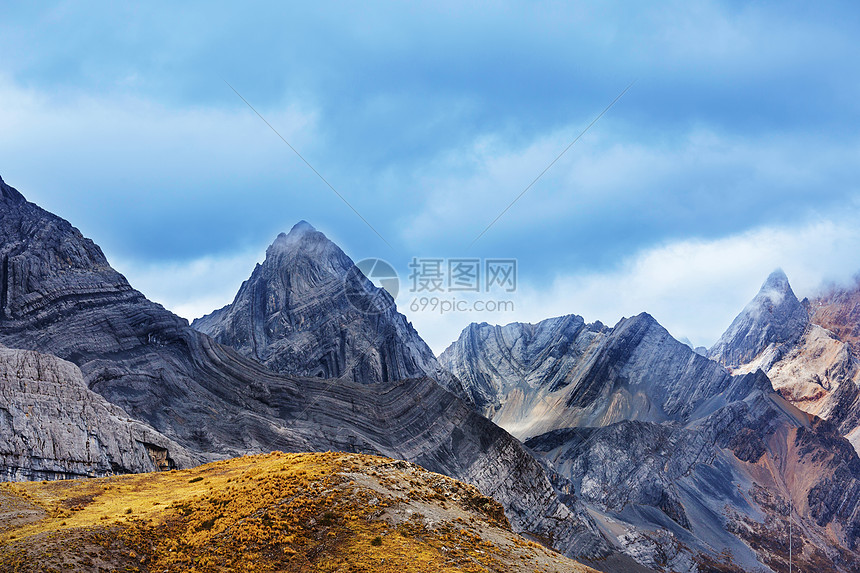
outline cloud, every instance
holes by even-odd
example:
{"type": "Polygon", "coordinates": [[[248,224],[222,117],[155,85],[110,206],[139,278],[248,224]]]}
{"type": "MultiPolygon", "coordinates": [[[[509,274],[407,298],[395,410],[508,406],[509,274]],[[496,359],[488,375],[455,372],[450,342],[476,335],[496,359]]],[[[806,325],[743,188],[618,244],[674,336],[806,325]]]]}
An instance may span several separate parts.
{"type": "Polygon", "coordinates": [[[458,313],[410,312],[404,299],[400,306],[434,350],[439,352],[456,339],[461,329],[471,322],[502,324],[516,321],[531,322],[565,314],[580,314],[588,321],[599,320],[611,326],[622,317],[648,311],[677,338],[687,337],[696,345],[710,346],[756,293],[770,272],[779,266],[785,270],[798,297],[814,296],[826,282],[849,283],[860,269],[860,231],[855,222],[860,214],[860,203],[853,201],[839,214],[830,219],[815,218],[797,227],[765,227],[715,240],[681,240],[644,250],[622,261],[611,271],[560,274],[548,284],[539,284],[522,277],[522,285],[512,299],[515,311],[488,313],[458,313]]]}
{"type": "MultiPolygon", "coordinates": [[[[526,258],[544,268],[552,265],[605,266],[642,248],[685,237],[716,238],[767,225],[798,224],[819,212],[832,212],[858,192],[860,173],[860,140],[828,140],[803,133],[755,134],[728,133],[702,126],[658,137],[607,117],[563,156],[476,244],[477,250],[506,249],[505,255],[526,258]]],[[[517,145],[494,135],[480,138],[459,152],[444,155],[417,177],[420,187],[430,189],[425,202],[415,214],[403,216],[403,240],[414,249],[430,246],[463,250],[571,141],[578,128],[570,126],[517,145]]]]}
{"type": "MultiPolygon", "coordinates": [[[[302,185],[315,177],[241,100],[224,108],[200,106],[172,107],[131,96],[58,95],[24,87],[0,75],[0,172],[6,181],[20,189],[28,199],[72,221],[90,236],[127,258],[188,259],[214,251],[227,252],[262,239],[254,234],[264,228],[266,238],[308,214],[303,207],[313,201],[311,194],[302,192],[302,185]],[[284,206],[295,205],[292,214],[284,206]]],[[[295,147],[312,151],[320,141],[315,110],[295,101],[260,110],[295,147]]],[[[217,89],[230,90],[219,80],[217,89]]]]}
{"type": "Polygon", "coordinates": [[[112,265],[126,277],[132,286],[146,295],[149,299],[159,303],[176,314],[191,321],[226,305],[232,302],[242,283],[250,276],[256,262],[262,262],[265,257],[265,249],[257,251],[251,250],[220,256],[207,256],[187,261],[172,261],[147,262],[119,259],[111,260],[112,265]]]}
{"type": "MultiPolygon", "coordinates": [[[[61,3],[49,8],[11,7],[0,22],[5,51],[0,73],[0,174],[32,200],[70,220],[100,244],[145,293],[188,317],[228,303],[267,242],[303,218],[335,237],[352,257],[383,256],[403,270],[411,256],[464,256],[467,245],[631,79],[640,78],[635,87],[488,232],[469,254],[519,258],[522,282],[515,319],[535,320],[570,311],[611,322],[621,313],[651,311],[677,334],[705,342],[713,338],[773,266],[783,266],[798,287],[837,271],[830,253],[841,253],[849,273],[858,266],[843,244],[856,245],[839,211],[856,212],[860,161],[858,83],[852,74],[857,8],[846,3],[809,8],[802,4],[671,1],[655,5],[608,2],[596,4],[369,4],[332,10],[328,4],[257,4],[253,10],[218,3],[90,8],[61,3]],[[392,243],[393,253],[223,84],[225,77],[392,243]],[[701,259],[703,268],[689,277],[683,271],[701,259]],[[821,251],[810,255],[797,234],[821,251]]],[[[437,349],[455,336],[468,318],[422,316],[414,318],[437,349]]],[[[508,320],[508,316],[480,315],[490,321],[508,320]]]]}

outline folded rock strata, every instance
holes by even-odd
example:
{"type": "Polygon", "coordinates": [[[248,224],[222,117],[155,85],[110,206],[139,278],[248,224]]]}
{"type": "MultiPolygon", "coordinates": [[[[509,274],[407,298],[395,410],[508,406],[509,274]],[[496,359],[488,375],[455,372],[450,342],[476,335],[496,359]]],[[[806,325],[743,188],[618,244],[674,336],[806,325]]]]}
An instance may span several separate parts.
{"type": "Polygon", "coordinates": [[[314,451],[337,450],[379,454],[416,462],[428,469],[467,481],[503,504],[513,527],[536,536],[570,556],[627,559],[613,551],[576,498],[559,491],[565,485],[507,433],[474,412],[474,408],[428,377],[394,380],[390,375],[377,380],[328,379],[283,375],[216,342],[132,288],[121,274],[111,268],[99,247],[64,220],[26,201],[16,190],[0,182],[0,342],[7,346],[53,354],[78,366],[89,388],[203,460],[268,451],[314,451]]]}

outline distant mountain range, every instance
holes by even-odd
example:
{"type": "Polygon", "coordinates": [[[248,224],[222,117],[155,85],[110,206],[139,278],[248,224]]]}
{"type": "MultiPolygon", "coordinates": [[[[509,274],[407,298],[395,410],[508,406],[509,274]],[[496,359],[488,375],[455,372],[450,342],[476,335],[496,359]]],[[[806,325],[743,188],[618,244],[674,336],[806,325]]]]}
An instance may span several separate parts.
{"type": "MultiPolygon", "coordinates": [[[[774,391],[765,373],[759,370],[733,376],[719,364],[700,355],[676,340],[650,316],[644,313],[608,328],[599,323],[588,325],[578,316],[559,317],[536,324],[470,325],[439,359],[461,380],[484,414],[519,438],[554,469],[574,484],[577,496],[588,506],[602,530],[641,563],[663,571],[687,571],[702,566],[700,558],[717,548],[740,570],[754,570],[764,564],[777,571],[786,570],[789,506],[799,542],[807,549],[795,552],[795,565],[828,562],[833,570],[852,570],[860,526],[860,461],[850,444],[828,423],[800,411],[774,391]]],[[[729,344],[717,346],[738,355],[747,348],[729,344]]]]}
{"type": "MultiPolygon", "coordinates": [[[[0,472],[3,476],[57,478],[141,471],[159,465],[158,455],[178,466],[266,451],[341,451],[379,454],[412,461],[428,469],[466,481],[503,504],[513,528],[542,539],[567,554],[636,568],[635,561],[620,553],[601,535],[588,513],[557,478],[517,440],[475,412],[473,407],[429,378],[365,380],[329,379],[280,374],[191,328],[187,322],[145,298],[108,264],[101,250],[66,221],[26,201],[20,193],[0,180],[0,345],[52,355],[78,366],[89,389],[123,410],[132,422],[143,424],[152,434],[165,437],[154,444],[178,443],[182,452],[168,449],[142,464],[138,456],[122,457],[102,445],[103,413],[85,406],[93,398],[88,392],[56,397],[52,405],[57,409],[56,426],[63,425],[85,446],[82,457],[74,450],[64,454],[53,442],[41,448],[19,437],[16,420],[27,419],[27,397],[0,410],[0,435],[8,436],[0,460],[11,465],[0,472]],[[44,459],[42,450],[57,451],[70,459],[44,459]]],[[[7,367],[0,376],[6,394],[28,382],[26,374],[7,367]]],[[[379,323],[380,346],[398,344],[386,337],[398,333],[396,325],[379,323]]],[[[126,447],[147,449],[130,429],[126,447]]],[[[385,295],[367,281],[367,298],[373,300],[385,295]]],[[[41,384],[49,374],[36,371],[34,383],[41,384]]],[[[361,364],[355,356],[344,363],[361,364]]],[[[74,379],[60,381],[74,387],[74,379]]]]}
{"type": "Polygon", "coordinates": [[[792,564],[821,572],[860,570],[860,460],[852,444],[858,441],[857,343],[860,338],[860,290],[834,290],[814,301],[798,301],[781,271],[774,274],[712,349],[695,351],[671,337],[650,315],[640,314],[610,327],[571,315],[531,324],[471,324],[437,360],[384,290],[376,288],[338,247],[304,221],[277,238],[229,305],[190,324],[144,297],[110,266],[99,248],[66,221],[35,206],[0,179],[0,345],[0,474],[5,480],[67,478],[190,467],[217,459],[271,451],[338,451],[379,454],[407,460],[474,485],[501,503],[514,529],[604,571],[788,571],[788,522],[793,528],[792,564]]]}

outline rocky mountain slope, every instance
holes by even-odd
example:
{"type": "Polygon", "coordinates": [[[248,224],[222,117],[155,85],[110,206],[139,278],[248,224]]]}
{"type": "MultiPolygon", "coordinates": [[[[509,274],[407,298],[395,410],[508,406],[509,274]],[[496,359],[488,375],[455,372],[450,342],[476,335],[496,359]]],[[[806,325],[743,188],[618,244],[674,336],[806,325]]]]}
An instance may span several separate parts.
{"type": "Polygon", "coordinates": [[[777,391],[798,408],[832,422],[856,447],[860,446],[860,364],[858,357],[856,332],[860,329],[860,304],[855,291],[835,289],[813,301],[798,301],[785,275],[778,271],[769,277],[756,297],[740,314],[720,340],[710,351],[710,355],[737,373],[745,373],[761,369],[767,373],[777,391]]]}
{"type": "Polygon", "coordinates": [[[580,317],[563,317],[533,325],[471,325],[439,359],[476,393],[487,397],[485,411],[498,423],[524,439],[531,448],[574,484],[574,492],[587,506],[605,535],[642,563],[661,571],[787,571],[786,539],[789,502],[805,549],[795,553],[795,565],[802,563],[824,571],[853,571],[860,561],[856,551],[860,522],[860,502],[851,494],[860,482],[860,459],[832,426],[793,407],[772,390],[769,380],[761,371],[733,377],[721,366],[675,340],[648,314],[623,320],[611,330],[599,324],[586,325],[580,317]]]}
{"type": "Polygon", "coordinates": [[[585,573],[595,571],[514,534],[500,505],[474,488],[406,462],[351,454],[275,454],[212,463],[192,470],[149,476],[126,476],[95,480],[21,484],[0,488],[3,510],[8,512],[0,527],[0,571],[180,571],[349,571],[378,573],[439,571],[585,573]]]}
{"type": "Polygon", "coordinates": [[[767,384],[755,377],[733,378],[719,365],[699,355],[677,341],[647,313],[620,321],[613,329],[598,323],[587,325],[580,316],[568,316],[546,320],[534,325],[514,323],[506,326],[470,325],[440,357],[440,362],[462,380],[468,391],[478,396],[496,393],[487,403],[500,405],[483,408],[488,417],[519,438],[526,439],[553,429],[586,426],[604,426],[624,420],[663,422],[671,420],[686,421],[744,393],[751,386],[767,384]]]}
{"type": "Polygon", "coordinates": [[[249,279],[243,283],[232,304],[194,321],[192,327],[281,373],[324,378],[335,378],[362,383],[385,382],[428,376],[459,395],[463,396],[460,384],[439,365],[433,353],[402,314],[398,313],[389,293],[373,285],[355,266],[352,261],[341,249],[303,220],[287,234],[280,234],[267,250],[265,262],[256,266],[249,279]]]}
{"type": "Polygon", "coordinates": [[[87,388],[80,371],[76,366],[51,355],[0,347],[0,481],[59,479],[82,477],[96,477],[120,473],[144,472],[197,465],[198,461],[181,447],[146,425],[128,418],[126,413],[87,388]]]}
{"type": "Polygon", "coordinates": [[[600,323],[586,325],[581,317],[570,315],[546,320],[534,325],[515,323],[504,326],[491,326],[485,323],[469,325],[457,341],[438,357],[444,367],[462,377],[462,383],[469,397],[484,415],[503,425],[510,431],[516,431],[516,424],[540,417],[542,413],[530,411],[522,405],[542,389],[555,388],[568,385],[571,378],[576,376],[576,368],[583,357],[608,329],[600,323]]]}
{"type": "Polygon", "coordinates": [[[847,287],[830,286],[824,293],[812,300],[809,305],[812,323],[820,326],[832,332],[842,341],[851,345],[852,351],[856,354],[860,353],[860,277],[853,284],[847,287]]]}
{"type": "Polygon", "coordinates": [[[708,353],[709,357],[731,368],[746,364],[757,358],[761,358],[765,371],[769,363],[778,360],[780,350],[797,342],[803,334],[809,321],[807,310],[795,296],[783,271],[777,269],[767,279],[756,296],[735,319],[726,331],[708,353]]]}
{"type": "Polygon", "coordinates": [[[428,378],[360,382],[281,375],[190,328],[186,322],[136,292],[108,263],[100,249],[67,222],[26,201],[17,191],[0,181],[0,344],[52,354],[78,365],[89,388],[121,408],[132,418],[145,423],[202,459],[212,459],[270,451],[348,451],[380,454],[415,462],[431,470],[464,480],[502,503],[515,530],[530,532],[568,554],[603,559],[614,554],[611,545],[600,535],[587,511],[572,497],[563,493],[565,482],[551,473],[510,435],[474,412],[473,407],[428,378]]]}

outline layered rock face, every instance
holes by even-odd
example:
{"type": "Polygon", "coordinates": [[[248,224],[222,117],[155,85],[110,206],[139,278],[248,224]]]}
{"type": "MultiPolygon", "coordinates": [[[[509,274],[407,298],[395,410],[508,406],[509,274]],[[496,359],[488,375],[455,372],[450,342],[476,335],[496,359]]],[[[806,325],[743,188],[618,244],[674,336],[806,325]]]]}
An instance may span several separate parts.
{"type": "Polygon", "coordinates": [[[563,317],[534,325],[471,325],[440,358],[467,386],[478,385],[477,395],[486,395],[487,412],[498,423],[527,440],[526,444],[574,484],[574,493],[585,502],[604,534],[641,563],[660,571],[713,571],[788,570],[783,548],[787,535],[788,506],[794,507],[793,519],[805,549],[795,555],[794,566],[803,563],[825,571],[853,571],[860,562],[856,549],[860,522],[860,501],[846,497],[860,482],[860,460],[830,424],[819,422],[789,404],[773,391],[767,377],[762,371],[736,376],[675,340],[648,315],[639,315],[608,329],[599,324],[588,327],[577,317],[563,317]]]}
{"type": "Polygon", "coordinates": [[[767,373],[777,391],[798,408],[832,422],[857,448],[860,444],[860,362],[858,358],[856,333],[860,330],[860,298],[855,290],[834,290],[813,301],[798,301],[782,271],[776,271],[765,283],[760,292],[735,320],[709,354],[737,373],[746,373],[761,369],[767,373]]]}
{"type": "Polygon", "coordinates": [[[756,296],[735,319],[720,339],[709,351],[708,356],[732,369],[758,358],[763,360],[762,364],[765,368],[780,358],[780,349],[797,342],[803,334],[809,321],[807,310],[795,296],[783,271],[778,269],[769,276],[756,296]]]}
{"type": "Polygon", "coordinates": [[[561,429],[527,440],[526,445],[545,456],[561,474],[573,479],[576,492],[588,506],[598,511],[598,524],[615,535],[620,546],[641,563],[665,571],[710,570],[706,564],[723,561],[726,570],[745,571],[763,569],[782,571],[789,569],[786,551],[789,518],[794,529],[794,569],[815,567],[819,571],[854,571],[860,561],[856,551],[860,524],[856,491],[860,469],[853,448],[825,423],[809,419],[773,394],[757,390],[741,401],[734,402],[691,424],[623,422],[600,428],[561,429]],[[731,554],[731,560],[721,559],[718,553],[731,554]]]}
{"type": "Polygon", "coordinates": [[[540,389],[567,386],[576,375],[576,368],[585,355],[593,351],[595,345],[602,341],[608,329],[600,323],[586,325],[581,317],[570,315],[543,321],[535,325],[515,323],[504,326],[491,326],[485,323],[469,325],[459,339],[440,355],[439,360],[450,372],[457,372],[470,399],[484,415],[511,429],[516,421],[511,411],[512,406],[522,411],[521,403],[540,389]]]}
{"type": "Polygon", "coordinates": [[[265,262],[255,268],[250,278],[243,283],[232,304],[194,321],[192,327],[281,373],[353,381],[361,383],[385,382],[428,376],[463,398],[462,388],[457,380],[441,367],[430,349],[402,314],[398,313],[391,297],[385,290],[375,287],[355,266],[352,261],[341,249],[303,220],[287,234],[281,234],[267,250],[265,262]]]}
{"type": "MultiPolygon", "coordinates": [[[[605,558],[613,553],[583,506],[570,496],[558,493],[566,486],[511,436],[474,412],[474,408],[427,377],[395,381],[390,374],[377,381],[329,380],[281,375],[190,328],[187,323],[146,298],[110,267],[100,249],[67,222],[25,201],[18,192],[0,181],[0,271],[0,344],[53,354],[80,367],[89,388],[204,460],[268,451],[316,451],[335,450],[381,454],[418,463],[428,469],[467,481],[502,503],[513,526],[545,540],[568,555],[605,558]]],[[[38,460],[22,459],[20,465],[38,469],[38,460]]],[[[173,449],[164,454],[176,459],[173,449]]]]}
{"type": "Polygon", "coordinates": [[[104,476],[119,473],[133,473],[192,467],[199,462],[181,447],[146,425],[130,419],[124,411],[88,389],[78,367],[51,355],[0,347],[0,481],[38,480],[104,476]]]}
{"type": "Polygon", "coordinates": [[[440,362],[457,376],[472,395],[497,393],[484,402],[492,405],[483,409],[488,417],[519,438],[525,439],[553,429],[584,426],[603,426],[623,420],[655,421],[686,420],[694,413],[742,392],[748,385],[762,383],[753,377],[734,379],[719,365],[697,354],[676,340],[649,315],[644,313],[622,321],[611,330],[599,323],[586,325],[581,317],[569,316],[546,320],[534,325],[512,324],[505,327],[473,324],[465,329],[457,341],[440,356],[440,362]]]}

